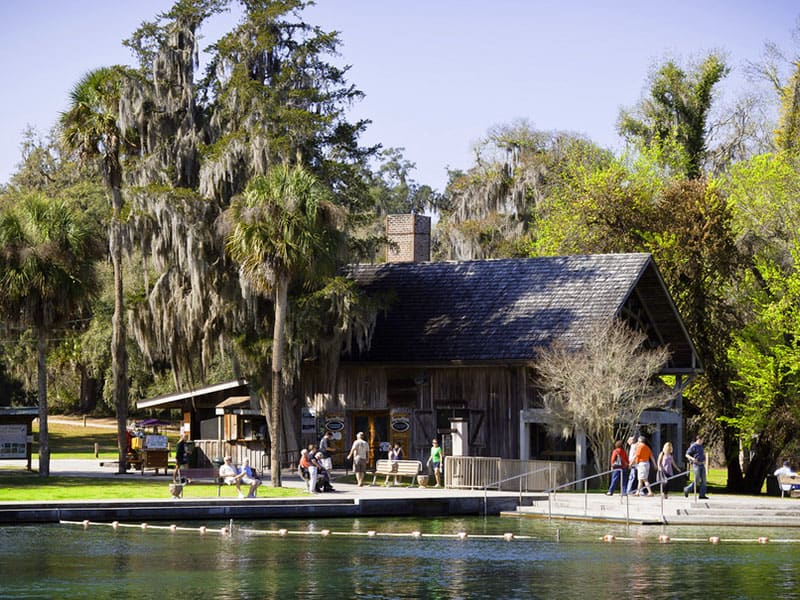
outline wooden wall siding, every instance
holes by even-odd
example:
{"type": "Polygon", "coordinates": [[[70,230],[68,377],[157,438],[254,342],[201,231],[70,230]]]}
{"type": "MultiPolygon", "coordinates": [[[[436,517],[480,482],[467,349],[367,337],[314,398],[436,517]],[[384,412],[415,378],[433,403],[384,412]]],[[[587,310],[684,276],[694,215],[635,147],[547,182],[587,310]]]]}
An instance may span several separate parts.
{"type": "MultiPolygon", "coordinates": [[[[389,410],[391,401],[387,382],[416,381],[416,401],[412,407],[415,416],[412,423],[411,452],[415,454],[424,453],[430,444],[430,433],[436,431],[436,411],[448,408],[465,410],[470,419],[470,454],[476,456],[498,456],[504,458],[519,458],[519,413],[527,406],[528,380],[527,370],[523,367],[438,367],[407,369],[376,366],[372,367],[342,365],[338,373],[336,395],[331,396],[318,388],[322,378],[310,368],[301,377],[300,392],[317,415],[356,410],[389,410]]],[[[410,397],[404,393],[403,403],[410,397]]]]}

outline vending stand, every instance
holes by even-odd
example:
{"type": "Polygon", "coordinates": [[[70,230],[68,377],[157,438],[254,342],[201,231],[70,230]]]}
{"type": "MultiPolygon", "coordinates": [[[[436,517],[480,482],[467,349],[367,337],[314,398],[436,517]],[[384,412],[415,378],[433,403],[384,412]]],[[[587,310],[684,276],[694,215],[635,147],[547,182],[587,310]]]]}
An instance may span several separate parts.
{"type": "Polygon", "coordinates": [[[159,469],[164,469],[164,474],[168,473],[169,459],[169,448],[167,436],[159,433],[159,428],[170,424],[153,418],[135,423],[135,431],[130,435],[127,457],[127,464],[129,468],[140,470],[142,476],[147,469],[154,470],[158,474],[159,469]]]}

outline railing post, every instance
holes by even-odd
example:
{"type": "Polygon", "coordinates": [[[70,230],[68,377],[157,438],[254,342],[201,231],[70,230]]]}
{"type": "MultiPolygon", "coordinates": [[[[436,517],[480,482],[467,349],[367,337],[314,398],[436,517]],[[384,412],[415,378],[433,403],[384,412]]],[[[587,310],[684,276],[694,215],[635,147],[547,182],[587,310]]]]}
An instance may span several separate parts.
{"type": "Polygon", "coordinates": [[[626,502],[626,525],[630,525],[630,494],[626,494],[625,496],[626,502]]]}
{"type": "Polygon", "coordinates": [[[588,512],[588,479],[584,479],[584,516],[587,516],[588,512]]]}

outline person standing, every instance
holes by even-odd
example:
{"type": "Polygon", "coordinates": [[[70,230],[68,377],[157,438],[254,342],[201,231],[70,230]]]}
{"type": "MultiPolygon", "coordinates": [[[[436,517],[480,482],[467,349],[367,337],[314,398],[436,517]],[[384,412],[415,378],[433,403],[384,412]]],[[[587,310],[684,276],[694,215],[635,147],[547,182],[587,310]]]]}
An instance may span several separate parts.
{"type": "Polygon", "coordinates": [[[684,488],[684,496],[688,498],[689,492],[696,488],[699,492],[699,499],[708,499],[706,493],[706,456],[704,451],[703,442],[703,436],[697,436],[696,440],[688,448],[685,456],[688,462],[693,468],[694,481],[684,488]]]}
{"type": "Polygon", "coordinates": [[[309,486],[310,478],[310,474],[309,469],[311,464],[308,458],[308,451],[305,447],[301,451],[301,456],[298,463],[298,470],[300,477],[304,480],[306,487],[307,491],[311,491],[309,486]]]}
{"type": "Polygon", "coordinates": [[[322,437],[319,444],[319,450],[322,454],[322,458],[320,462],[321,466],[330,473],[333,467],[332,462],[332,455],[334,450],[332,445],[333,435],[331,431],[326,431],[322,437]]]}
{"type": "Polygon", "coordinates": [[[432,439],[432,445],[430,451],[430,456],[427,462],[427,464],[434,474],[436,482],[435,488],[442,487],[441,482],[441,473],[444,456],[442,448],[439,445],[437,439],[432,439]]]}
{"type": "Polygon", "coordinates": [[[353,462],[353,466],[358,486],[363,486],[363,482],[369,455],[369,444],[365,441],[363,432],[358,432],[355,440],[347,457],[348,459],[352,458],[353,462]]]}
{"type": "Polygon", "coordinates": [[[634,495],[643,495],[644,488],[646,488],[649,496],[653,495],[652,489],[649,482],[649,476],[651,463],[654,467],[656,464],[651,449],[646,443],[644,436],[639,436],[635,452],[632,462],[636,464],[638,483],[637,490],[634,495]]]}
{"type": "Polygon", "coordinates": [[[629,464],[629,459],[621,440],[615,441],[615,447],[610,456],[610,464],[612,471],[611,481],[606,495],[611,496],[613,495],[615,488],[619,487],[623,496],[627,493],[624,487],[624,476],[629,464]]]}
{"type": "Polygon", "coordinates": [[[667,498],[668,494],[669,478],[673,476],[674,472],[674,465],[673,446],[671,442],[666,442],[663,447],[657,459],[658,481],[660,484],[662,497],[667,498]]]}
{"type": "Polygon", "coordinates": [[[628,456],[630,461],[629,466],[630,470],[626,488],[623,492],[623,494],[632,494],[637,481],[637,473],[636,466],[634,459],[637,446],[636,438],[632,436],[627,439],[628,447],[628,456]]]}
{"type": "Polygon", "coordinates": [[[175,448],[175,469],[173,475],[173,483],[177,483],[180,482],[181,476],[181,467],[188,467],[189,458],[186,440],[186,434],[182,431],[175,448]]]}
{"type": "Polygon", "coordinates": [[[308,470],[309,474],[309,479],[308,483],[309,491],[313,494],[317,493],[317,482],[320,464],[315,455],[319,452],[314,444],[310,445],[306,456],[309,464],[308,470]]]}

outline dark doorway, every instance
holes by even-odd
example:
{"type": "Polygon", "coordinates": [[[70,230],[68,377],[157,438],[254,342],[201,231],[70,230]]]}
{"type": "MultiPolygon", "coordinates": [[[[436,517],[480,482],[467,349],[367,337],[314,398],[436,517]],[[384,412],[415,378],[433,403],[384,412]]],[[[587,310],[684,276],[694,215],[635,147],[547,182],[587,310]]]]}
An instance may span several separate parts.
{"type": "Polygon", "coordinates": [[[389,430],[389,416],[388,412],[374,412],[368,413],[351,413],[351,429],[354,440],[357,432],[363,432],[365,439],[369,444],[370,448],[369,460],[368,464],[369,468],[374,468],[376,459],[385,458],[384,454],[388,454],[388,448],[382,449],[382,444],[386,447],[390,441],[389,430]]]}

